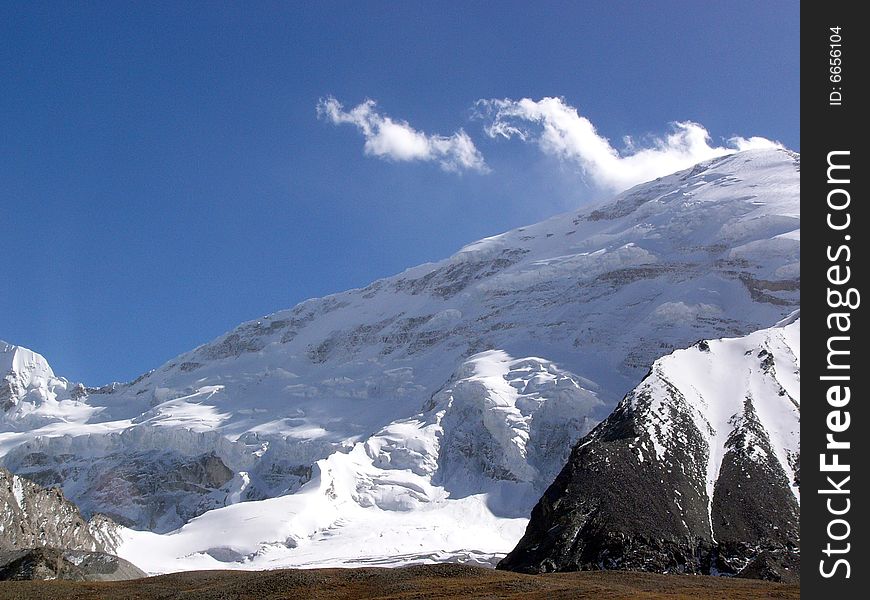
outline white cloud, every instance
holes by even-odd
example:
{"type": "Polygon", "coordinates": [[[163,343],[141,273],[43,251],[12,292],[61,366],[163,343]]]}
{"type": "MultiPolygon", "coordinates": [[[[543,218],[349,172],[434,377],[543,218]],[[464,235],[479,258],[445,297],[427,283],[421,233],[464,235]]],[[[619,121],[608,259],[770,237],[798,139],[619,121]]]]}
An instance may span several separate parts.
{"type": "Polygon", "coordinates": [[[334,97],[328,97],[319,101],[317,105],[317,116],[334,124],[350,124],[356,126],[365,139],[364,150],[366,154],[395,161],[436,161],[445,171],[458,172],[465,170],[474,170],[480,172],[489,172],[484,159],[469,136],[461,129],[448,137],[437,135],[428,135],[413,128],[405,121],[396,121],[378,112],[375,101],[367,100],[348,111],[334,97]]]}
{"type": "Polygon", "coordinates": [[[490,137],[517,138],[527,142],[536,142],[544,152],[578,164],[595,186],[618,191],[691,166],[699,162],[738,151],[750,149],[782,147],[779,143],[758,137],[745,138],[735,137],[727,141],[728,146],[711,146],[709,133],[702,125],[689,121],[672,123],[672,133],[648,140],[642,146],[629,137],[623,140],[625,148],[622,153],[614,148],[606,138],[598,134],[593,124],[560,98],[546,97],[538,101],[525,98],[520,100],[500,99],[481,100],[477,102],[478,116],[486,120],[485,131],[490,137]]]}
{"type": "Polygon", "coordinates": [[[738,151],[758,149],[762,149],[783,148],[783,145],[778,142],[772,141],[766,138],[755,136],[748,138],[744,138],[736,135],[728,140],[729,145],[733,146],[738,151]]]}

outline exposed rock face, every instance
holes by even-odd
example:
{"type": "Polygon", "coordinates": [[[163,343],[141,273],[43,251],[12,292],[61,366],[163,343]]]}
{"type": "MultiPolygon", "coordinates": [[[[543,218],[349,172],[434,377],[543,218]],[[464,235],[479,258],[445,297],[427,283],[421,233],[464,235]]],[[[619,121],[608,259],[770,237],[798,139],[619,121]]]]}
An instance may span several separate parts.
{"type": "Polygon", "coordinates": [[[737,577],[749,579],[759,579],[784,583],[791,583],[798,584],[800,580],[800,556],[799,552],[784,550],[762,550],[741,570],[737,577]]]}
{"type": "Polygon", "coordinates": [[[104,515],[97,515],[87,522],[73,503],[65,499],[59,488],[45,489],[27,479],[0,468],[0,580],[61,579],[80,581],[108,581],[144,577],[145,573],[127,561],[113,555],[122,541],[118,525],[104,515]]]}
{"type": "Polygon", "coordinates": [[[78,550],[66,550],[54,548],[36,548],[27,550],[7,551],[0,551],[0,581],[9,580],[51,580],[92,581],[116,581],[146,577],[145,573],[129,562],[116,556],[100,552],[90,552],[78,550]]]}
{"type": "Polygon", "coordinates": [[[22,477],[15,475],[0,467],[0,549],[11,549],[41,547],[52,547],[103,552],[114,552],[117,541],[114,534],[117,525],[101,515],[90,522],[85,521],[74,504],[64,498],[62,491],[56,488],[46,489],[22,477]]]}
{"type": "MultiPolygon", "coordinates": [[[[257,477],[260,484],[255,490],[247,485],[246,475],[255,457],[241,453],[247,445],[229,441],[218,432],[166,427],[132,427],[124,431],[100,435],[42,437],[15,447],[3,458],[3,462],[18,473],[45,487],[64,486],[86,516],[103,513],[118,523],[163,532],[172,530],[204,512],[227,504],[230,496],[238,500],[262,499],[267,491],[274,495],[294,491],[311,476],[310,465],[315,461],[303,451],[283,456],[285,460],[261,460],[257,477]]],[[[323,451],[313,442],[307,450],[311,453],[323,451]]],[[[247,436],[254,444],[257,436],[247,436]]]]}
{"type": "MultiPolygon", "coordinates": [[[[212,450],[189,456],[155,448],[131,448],[128,440],[120,441],[113,435],[102,441],[115,442],[104,446],[98,463],[61,448],[67,440],[49,441],[40,451],[28,453],[26,461],[15,465],[16,471],[45,487],[61,485],[66,477],[86,482],[87,512],[99,511],[122,525],[141,524],[151,530],[162,532],[173,529],[208,510],[225,505],[235,475],[212,450]]],[[[17,450],[14,455],[31,447],[26,446],[17,450]]]]}
{"type": "Polygon", "coordinates": [[[798,501],[799,425],[799,320],[741,338],[702,342],[657,361],[646,379],[621,402],[614,412],[575,447],[567,464],[533,510],[527,531],[515,549],[499,563],[498,568],[532,573],[611,568],[668,572],[739,574],[785,580],[799,557],[798,501]]]}

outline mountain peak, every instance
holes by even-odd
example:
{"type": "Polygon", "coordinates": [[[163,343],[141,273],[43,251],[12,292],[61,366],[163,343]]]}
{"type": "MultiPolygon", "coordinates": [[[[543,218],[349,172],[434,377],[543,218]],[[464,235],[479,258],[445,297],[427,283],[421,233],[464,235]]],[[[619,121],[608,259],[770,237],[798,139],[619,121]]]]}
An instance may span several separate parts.
{"type": "Polygon", "coordinates": [[[28,382],[34,378],[50,379],[55,376],[47,360],[41,355],[24,347],[10,344],[0,340],[0,376],[11,372],[15,372],[26,378],[28,382]]]}
{"type": "Polygon", "coordinates": [[[86,396],[86,389],[80,384],[74,384],[61,377],[57,377],[47,360],[40,354],[26,348],[2,342],[0,346],[0,432],[4,428],[23,429],[31,429],[38,423],[65,422],[69,419],[83,419],[92,416],[96,409],[86,405],[80,400],[86,396]]]}

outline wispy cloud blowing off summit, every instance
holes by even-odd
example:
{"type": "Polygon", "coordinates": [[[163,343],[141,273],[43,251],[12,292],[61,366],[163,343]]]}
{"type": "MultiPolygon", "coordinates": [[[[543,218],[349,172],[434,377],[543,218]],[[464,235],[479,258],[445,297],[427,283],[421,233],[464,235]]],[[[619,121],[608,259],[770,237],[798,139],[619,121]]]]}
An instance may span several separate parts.
{"type": "Polygon", "coordinates": [[[485,133],[492,138],[516,138],[537,144],[543,152],[578,164],[593,186],[617,191],[691,166],[699,162],[738,151],[759,148],[782,147],[779,143],[759,137],[729,139],[726,146],[713,146],[708,132],[702,125],[689,121],[671,123],[672,131],[667,135],[646,140],[642,147],[629,137],[624,140],[626,148],[621,152],[614,148],[608,139],[598,134],[590,120],[560,98],[546,97],[540,100],[484,99],[476,102],[477,116],[485,121],[485,133]]]}
{"type": "Polygon", "coordinates": [[[481,172],[489,172],[484,159],[469,136],[461,129],[448,136],[426,134],[415,129],[407,121],[395,120],[378,112],[376,102],[368,99],[347,112],[339,101],[332,97],[327,97],[320,100],[317,105],[317,113],[319,117],[336,125],[345,124],[355,125],[365,139],[364,150],[366,154],[390,160],[406,162],[413,161],[436,161],[445,171],[458,172],[469,170],[481,172]]]}

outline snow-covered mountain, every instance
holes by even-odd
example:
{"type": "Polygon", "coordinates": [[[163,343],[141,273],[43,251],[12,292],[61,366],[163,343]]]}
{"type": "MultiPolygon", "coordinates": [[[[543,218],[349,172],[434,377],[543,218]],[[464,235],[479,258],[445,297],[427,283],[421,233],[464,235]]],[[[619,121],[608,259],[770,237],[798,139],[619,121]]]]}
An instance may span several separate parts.
{"type": "Polygon", "coordinates": [[[499,564],[499,568],[532,572],[608,568],[738,574],[761,555],[766,562],[778,556],[792,563],[799,551],[800,371],[800,324],[797,314],[774,327],[739,338],[705,341],[657,360],[643,382],[625,397],[613,413],[577,445],[565,467],[533,510],[528,529],[516,548],[499,564]]]}
{"type": "Polygon", "coordinates": [[[131,531],[126,549],[137,557],[145,547],[158,548],[173,560],[144,567],[154,570],[200,567],[349,563],[381,560],[389,556],[477,556],[484,560],[509,550],[522,532],[527,512],[564,462],[570,446],[634,387],[656,358],[703,338],[744,335],[785,318],[799,303],[799,157],[784,150],[739,152],[636,187],[607,202],[471,244],[449,259],[417,267],[362,288],[311,301],[245,324],[129,383],[90,389],[53,376],[41,356],[11,346],[0,354],[0,462],[45,485],[57,484],[87,512],[103,512],[135,529],[164,533],[188,524],[173,536],[177,550],[165,546],[167,537],[131,531]],[[193,534],[225,522],[232,527],[224,542],[193,534]],[[284,515],[279,523],[256,516],[268,512],[284,515]]]}
{"type": "Polygon", "coordinates": [[[9,344],[0,340],[0,414],[4,424],[14,424],[16,429],[38,429],[42,424],[66,421],[86,422],[98,409],[79,401],[88,395],[84,385],[71,383],[67,380],[56,376],[46,359],[37,353],[25,348],[9,344]]]}

